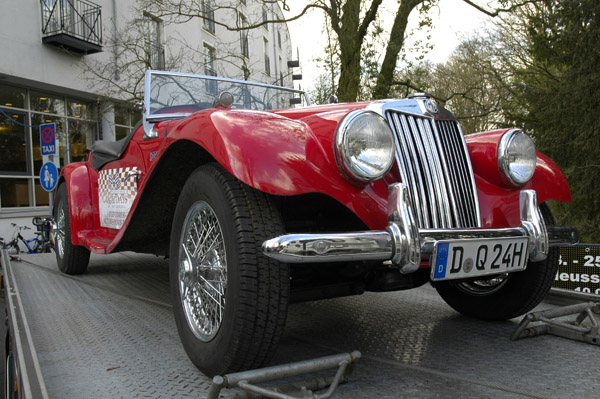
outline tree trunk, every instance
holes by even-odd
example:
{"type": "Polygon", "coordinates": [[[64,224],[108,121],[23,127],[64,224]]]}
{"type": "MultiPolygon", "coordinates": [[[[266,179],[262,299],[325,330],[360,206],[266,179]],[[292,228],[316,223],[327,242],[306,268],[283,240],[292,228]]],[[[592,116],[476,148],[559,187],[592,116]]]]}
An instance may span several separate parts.
{"type": "Polygon", "coordinates": [[[372,0],[361,22],[361,8],[362,0],[347,0],[344,2],[338,2],[338,0],[330,0],[331,7],[326,10],[331,18],[332,28],[338,37],[340,48],[340,75],[337,90],[337,94],[339,101],[344,102],[356,101],[360,87],[361,65],[361,48],[368,29],[373,20],[376,18],[377,12],[382,0],[372,0]],[[339,7],[342,3],[341,11],[339,7]]]}
{"type": "Polygon", "coordinates": [[[360,87],[361,61],[360,57],[361,45],[353,39],[351,43],[349,39],[346,44],[340,40],[340,73],[337,90],[337,96],[340,102],[349,102],[356,101],[360,87]]]}
{"type": "Polygon", "coordinates": [[[380,99],[387,98],[389,95],[399,54],[403,46],[404,42],[407,24],[409,16],[413,9],[426,0],[402,0],[400,4],[395,18],[386,52],[382,66],[378,75],[376,85],[373,91],[373,99],[380,99]]]}

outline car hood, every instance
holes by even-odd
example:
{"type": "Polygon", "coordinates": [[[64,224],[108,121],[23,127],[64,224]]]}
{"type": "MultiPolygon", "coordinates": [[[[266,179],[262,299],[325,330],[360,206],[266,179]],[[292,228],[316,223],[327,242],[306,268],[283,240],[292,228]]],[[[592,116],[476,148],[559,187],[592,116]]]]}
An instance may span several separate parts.
{"type": "Polygon", "coordinates": [[[320,114],[328,114],[332,113],[339,114],[346,114],[354,110],[363,109],[371,103],[366,101],[364,102],[346,103],[332,104],[320,105],[297,108],[276,110],[272,112],[278,115],[297,120],[320,114]]]}

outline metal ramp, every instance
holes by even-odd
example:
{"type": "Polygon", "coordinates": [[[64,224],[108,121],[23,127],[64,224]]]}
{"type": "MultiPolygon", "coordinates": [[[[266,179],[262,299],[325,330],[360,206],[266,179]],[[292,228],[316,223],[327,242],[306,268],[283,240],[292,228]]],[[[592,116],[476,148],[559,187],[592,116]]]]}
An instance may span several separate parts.
{"type": "Polygon", "coordinates": [[[534,312],[526,314],[510,338],[514,341],[522,338],[533,337],[545,334],[549,334],[580,341],[600,346],[600,327],[598,323],[598,318],[600,318],[600,303],[589,302],[561,307],[544,311],[534,312]],[[565,320],[563,317],[576,315],[575,320],[565,320]]]}
{"type": "MultiPolygon", "coordinates": [[[[572,340],[558,340],[548,334],[533,340],[509,341],[521,319],[490,323],[463,317],[446,305],[430,285],[414,290],[384,293],[368,293],[358,296],[292,304],[280,345],[270,365],[285,365],[361,350],[360,366],[353,370],[349,384],[338,384],[331,398],[357,399],[378,397],[434,399],[445,397],[505,399],[597,398],[600,348],[572,340]]],[[[87,274],[67,277],[58,271],[54,254],[21,255],[21,262],[6,262],[4,278],[10,279],[9,308],[24,338],[21,342],[30,381],[41,380],[49,398],[184,398],[206,399],[214,381],[200,372],[185,355],[174,322],[168,283],[168,262],[154,256],[128,253],[92,257],[87,274]]],[[[294,392],[281,390],[275,394],[302,396],[327,393],[334,369],[286,379],[276,384],[296,385],[294,392]]],[[[258,394],[229,387],[229,376],[223,376],[224,382],[219,399],[255,399],[258,394]]],[[[568,303],[555,296],[544,301],[535,311],[557,308],[568,303]]],[[[32,389],[30,398],[44,398],[43,391],[32,389]]],[[[248,384],[272,387],[276,382],[254,382],[248,384]]]]}

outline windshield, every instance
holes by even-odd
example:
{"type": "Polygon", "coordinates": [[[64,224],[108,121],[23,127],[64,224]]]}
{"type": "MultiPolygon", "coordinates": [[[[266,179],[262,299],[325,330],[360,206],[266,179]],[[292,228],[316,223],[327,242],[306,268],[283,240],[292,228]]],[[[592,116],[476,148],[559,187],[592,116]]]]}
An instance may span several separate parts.
{"type": "Polygon", "coordinates": [[[309,100],[305,93],[299,90],[251,82],[207,76],[157,71],[147,71],[146,75],[145,110],[147,120],[182,117],[202,109],[217,107],[224,108],[240,108],[256,110],[267,110],[293,107],[295,104],[309,105],[309,100]]]}

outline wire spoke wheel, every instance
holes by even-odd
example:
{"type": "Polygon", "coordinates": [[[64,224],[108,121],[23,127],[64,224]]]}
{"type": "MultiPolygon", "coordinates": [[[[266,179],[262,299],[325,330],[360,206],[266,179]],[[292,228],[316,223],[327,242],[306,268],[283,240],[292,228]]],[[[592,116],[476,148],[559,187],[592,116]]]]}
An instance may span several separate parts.
{"type": "Polygon", "coordinates": [[[264,241],[282,234],[284,230],[283,221],[271,197],[242,183],[217,164],[206,164],[192,172],[181,190],[173,218],[170,247],[170,285],[176,325],[185,351],[194,364],[208,376],[218,375],[260,367],[272,357],[284,328],[289,297],[289,267],[264,255],[260,247],[264,241]]]}
{"type": "Polygon", "coordinates": [[[57,218],[56,222],[57,226],[55,239],[56,241],[56,251],[60,257],[64,257],[65,247],[65,225],[66,227],[65,214],[64,209],[59,208],[57,214],[57,218]]]}
{"type": "Polygon", "coordinates": [[[71,240],[71,226],[69,201],[66,184],[61,184],[57,190],[55,201],[54,215],[56,222],[56,229],[55,233],[57,266],[61,272],[71,275],[81,274],[85,272],[89,263],[90,253],[85,247],[78,245],[74,245],[71,240]]]}
{"type": "Polygon", "coordinates": [[[209,204],[203,201],[199,201],[190,209],[184,223],[184,228],[180,243],[180,261],[179,280],[180,296],[188,324],[198,339],[206,342],[211,340],[220,328],[226,303],[227,275],[227,263],[223,235],[214,211],[209,204]]]}
{"type": "Polygon", "coordinates": [[[511,275],[504,273],[487,279],[477,280],[474,281],[461,283],[457,285],[458,289],[468,294],[476,296],[483,296],[492,294],[497,291],[501,289],[507,282],[511,275]]]}

